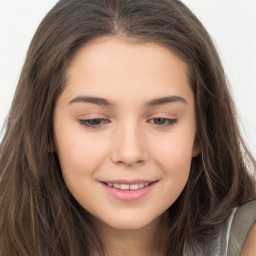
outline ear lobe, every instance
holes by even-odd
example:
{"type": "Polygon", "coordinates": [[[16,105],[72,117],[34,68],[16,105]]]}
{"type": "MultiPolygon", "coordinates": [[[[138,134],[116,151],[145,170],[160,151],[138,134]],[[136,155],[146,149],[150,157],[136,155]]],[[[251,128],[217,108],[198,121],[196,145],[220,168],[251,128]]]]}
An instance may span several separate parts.
{"type": "Polygon", "coordinates": [[[198,136],[196,135],[194,142],[193,148],[192,151],[192,156],[193,158],[199,156],[201,153],[201,144],[200,144],[198,136]]]}
{"type": "Polygon", "coordinates": [[[47,149],[48,153],[52,153],[56,152],[56,150],[55,143],[51,140],[53,139],[49,139],[48,146],[47,144],[47,149]]]}
{"type": "Polygon", "coordinates": [[[193,158],[199,156],[201,153],[201,146],[199,145],[195,145],[194,143],[192,154],[193,158]]]}

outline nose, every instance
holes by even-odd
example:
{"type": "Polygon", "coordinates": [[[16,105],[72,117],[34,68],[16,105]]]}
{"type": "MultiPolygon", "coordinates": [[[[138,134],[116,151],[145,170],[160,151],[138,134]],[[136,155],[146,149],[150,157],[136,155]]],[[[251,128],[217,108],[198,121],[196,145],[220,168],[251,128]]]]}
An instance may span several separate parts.
{"type": "Polygon", "coordinates": [[[112,144],[111,160],[116,164],[121,165],[125,165],[123,166],[130,167],[136,165],[141,165],[145,163],[147,159],[147,153],[144,138],[136,125],[129,124],[125,126],[119,127],[114,133],[112,144]]]}

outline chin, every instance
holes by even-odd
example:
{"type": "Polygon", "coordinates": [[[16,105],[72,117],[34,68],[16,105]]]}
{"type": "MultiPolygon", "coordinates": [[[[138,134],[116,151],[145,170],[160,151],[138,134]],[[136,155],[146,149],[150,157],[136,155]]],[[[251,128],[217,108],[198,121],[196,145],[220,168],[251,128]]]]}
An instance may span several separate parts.
{"type": "Polygon", "coordinates": [[[113,228],[119,230],[138,230],[143,228],[149,224],[142,221],[134,221],[130,220],[132,221],[124,221],[126,222],[122,221],[113,223],[109,223],[108,225],[113,228]]]}
{"type": "Polygon", "coordinates": [[[124,215],[120,216],[112,216],[111,218],[101,219],[100,222],[102,222],[109,227],[118,230],[138,230],[148,227],[146,226],[157,225],[158,221],[159,221],[160,217],[150,216],[146,216],[142,214],[138,215],[139,214],[131,216],[124,215]]]}

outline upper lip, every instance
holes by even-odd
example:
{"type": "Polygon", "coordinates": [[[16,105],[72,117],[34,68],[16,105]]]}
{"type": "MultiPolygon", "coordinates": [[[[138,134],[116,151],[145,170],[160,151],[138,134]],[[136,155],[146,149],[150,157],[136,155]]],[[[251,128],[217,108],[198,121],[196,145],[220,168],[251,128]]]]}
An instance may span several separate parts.
{"type": "Polygon", "coordinates": [[[117,180],[101,180],[100,182],[104,183],[119,184],[130,184],[128,185],[135,184],[139,184],[152,183],[157,181],[159,180],[151,180],[143,179],[129,180],[119,179],[117,180]]]}

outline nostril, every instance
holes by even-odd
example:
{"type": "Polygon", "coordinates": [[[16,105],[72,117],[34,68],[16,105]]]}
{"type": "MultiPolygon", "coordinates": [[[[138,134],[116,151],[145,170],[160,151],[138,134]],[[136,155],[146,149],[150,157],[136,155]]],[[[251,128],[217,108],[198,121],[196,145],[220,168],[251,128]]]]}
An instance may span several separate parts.
{"type": "Polygon", "coordinates": [[[144,162],[144,160],[139,160],[137,161],[117,161],[116,164],[120,165],[129,166],[138,165],[142,165],[144,162]]]}

